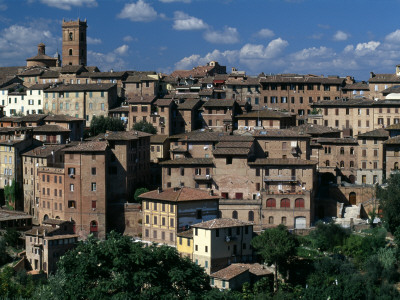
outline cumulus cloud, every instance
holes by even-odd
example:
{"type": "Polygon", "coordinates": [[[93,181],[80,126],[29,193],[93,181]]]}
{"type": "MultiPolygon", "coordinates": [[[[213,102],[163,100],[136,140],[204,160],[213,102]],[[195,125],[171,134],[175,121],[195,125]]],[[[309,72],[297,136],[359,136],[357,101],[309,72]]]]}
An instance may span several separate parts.
{"type": "Polygon", "coordinates": [[[71,10],[71,8],[75,6],[78,7],[86,6],[91,7],[96,7],[97,5],[97,1],[95,0],[40,0],[40,2],[49,6],[65,10],[71,10]]]}
{"type": "Polygon", "coordinates": [[[292,54],[292,58],[295,60],[308,60],[316,58],[327,58],[331,57],[335,55],[335,53],[333,50],[323,46],[319,47],[315,47],[304,49],[295,53],[292,54]]]}
{"type": "Polygon", "coordinates": [[[132,3],[126,4],[125,5],[121,12],[118,14],[118,18],[127,19],[128,19],[134,22],[149,22],[157,18],[157,13],[152,6],[142,0],[138,0],[136,3],[132,3]]]}
{"type": "Polygon", "coordinates": [[[94,45],[99,44],[103,43],[102,42],[101,39],[95,38],[87,37],[87,43],[90,44],[94,45]]]}
{"type": "Polygon", "coordinates": [[[189,3],[192,1],[190,0],[160,0],[160,2],[166,3],[181,2],[185,3],[189,3]]]}
{"type": "Polygon", "coordinates": [[[26,58],[33,56],[37,54],[37,45],[41,42],[46,43],[46,54],[52,56],[55,52],[57,45],[57,38],[51,33],[46,22],[41,22],[37,23],[33,23],[29,25],[13,25],[0,31],[0,64],[5,65],[24,65],[26,58]]]}
{"type": "Polygon", "coordinates": [[[205,32],[204,36],[205,40],[206,40],[211,43],[227,44],[231,44],[238,43],[239,41],[239,34],[236,28],[226,26],[223,31],[209,31],[205,32]]]}
{"type": "Polygon", "coordinates": [[[100,70],[105,71],[112,70],[110,69],[117,70],[122,70],[128,68],[128,62],[122,57],[128,54],[129,47],[127,45],[123,45],[119,47],[108,53],[103,53],[91,51],[88,51],[88,61],[89,65],[93,65],[98,66],[100,70]]]}
{"type": "Polygon", "coordinates": [[[123,38],[124,43],[125,42],[129,42],[138,41],[138,39],[133,37],[129,35],[125,36],[123,38]]]}
{"type": "Polygon", "coordinates": [[[187,14],[181,11],[176,11],[174,14],[174,19],[173,28],[176,30],[198,30],[205,29],[209,26],[207,24],[203,22],[203,20],[190,16],[187,14]]]}
{"type": "Polygon", "coordinates": [[[343,41],[347,40],[350,36],[349,34],[339,30],[340,31],[338,31],[334,34],[333,39],[336,41],[343,41]]]}
{"type": "Polygon", "coordinates": [[[265,28],[263,29],[261,29],[258,33],[257,31],[256,36],[260,37],[261,38],[270,38],[274,36],[275,35],[273,31],[269,29],[265,28]]]}
{"type": "Polygon", "coordinates": [[[386,41],[392,43],[399,43],[400,41],[400,29],[397,30],[387,35],[385,38],[386,41]]]}

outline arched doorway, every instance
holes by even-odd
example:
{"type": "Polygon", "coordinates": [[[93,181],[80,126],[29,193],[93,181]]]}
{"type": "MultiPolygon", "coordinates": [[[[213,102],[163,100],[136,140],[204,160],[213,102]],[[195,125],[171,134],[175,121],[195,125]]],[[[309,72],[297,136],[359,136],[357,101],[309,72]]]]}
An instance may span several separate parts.
{"type": "Polygon", "coordinates": [[[356,193],[355,192],[351,192],[349,195],[349,199],[350,205],[356,205],[357,203],[356,197],[356,193]]]}
{"type": "Polygon", "coordinates": [[[45,221],[49,219],[49,217],[46,213],[43,218],[44,222],[45,221]]]}

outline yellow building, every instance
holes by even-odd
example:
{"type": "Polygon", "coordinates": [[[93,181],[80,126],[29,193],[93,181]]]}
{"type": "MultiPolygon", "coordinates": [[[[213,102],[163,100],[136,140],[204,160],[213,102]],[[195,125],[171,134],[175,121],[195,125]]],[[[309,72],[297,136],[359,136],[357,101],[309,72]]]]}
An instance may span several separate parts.
{"type": "Polygon", "coordinates": [[[181,232],[177,234],[177,249],[179,253],[182,257],[189,257],[191,260],[193,256],[193,230],[191,227],[191,229],[181,232]]]}

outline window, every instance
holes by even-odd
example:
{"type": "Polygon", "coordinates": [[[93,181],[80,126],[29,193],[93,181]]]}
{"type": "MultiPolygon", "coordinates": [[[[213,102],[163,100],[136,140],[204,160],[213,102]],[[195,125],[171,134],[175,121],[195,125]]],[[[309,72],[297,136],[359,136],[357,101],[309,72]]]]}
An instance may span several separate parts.
{"type": "Polygon", "coordinates": [[[254,212],[253,211],[249,211],[248,214],[248,221],[253,222],[254,220],[254,212]]]}
{"type": "Polygon", "coordinates": [[[70,191],[72,191],[73,193],[74,189],[74,184],[70,184],[70,191]]]}
{"type": "Polygon", "coordinates": [[[146,224],[149,224],[150,222],[149,218],[150,218],[148,214],[147,216],[146,214],[145,219],[146,224]]]}
{"type": "Polygon", "coordinates": [[[267,198],[266,207],[276,207],[276,200],[272,198],[268,199],[267,198]]]}
{"type": "Polygon", "coordinates": [[[174,218],[171,218],[170,221],[170,227],[174,227],[174,218]]]}
{"type": "Polygon", "coordinates": [[[304,199],[300,198],[299,198],[295,200],[295,208],[304,208],[305,206],[305,204],[304,199]]]}
{"type": "Polygon", "coordinates": [[[283,208],[290,208],[290,200],[286,198],[284,199],[282,199],[281,202],[280,207],[283,208]]]}
{"type": "Polygon", "coordinates": [[[69,200],[68,203],[68,208],[76,208],[76,202],[72,200],[69,200]]]}
{"type": "Polygon", "coordinates": [[[232,157],[228,157],[227,156],[226,161],[227,166],[228,164],[232,164],[232,157]]]}
{"type": "Polygon", "coordinates": [[[156,225],[157,225],[157,216],[154,216],[153,220],[153,224],[156,225]]]}
{"type": "Polygon", "coordinates": [[[91,172],[92,175],[96,175],[96,167],[92,167],[91,172]]]}
{"type": "Polygon", "coordinates": [[[184,176],[184,169],[182,166],[180,169],[180,175],[183,176],[184,176]]]}
{"type": "Polygon", "coordinates": [[[207,254],[208,250],[208,246],[205,246],[205,251],[207,254]]]}
{"type": "Polygon", "coordinates": [[[196,212],[196,219],[202,219],[202,210],[201,209],[197,209],[196,212]]]}
{"type": "Polygon", "coordinates": [[[343,155],[344,155],[344,151],[345,153],[344,148],[345,147],[341,147],[340,150],[340,154],[343,155]]]}
{"type": "Polygon", "coordinates": [[[96,189],[97,187],[95,182],[92,182],[91,185],[91,191],[96,191],[96,189]]]}
{"type": "Polygon", "coordinates": [[[286,217],[282,217],[281,220],[281,224],[285,225],[286,223],[286,217]]]}
{"type": "MultiPolygon", "coordinates": [[[[68,168],[68,173],[71,177],[71,175],[75,175],[75,168],[68,168]]],[[[72,157],[71,157],[69,158],[74,158],[72,157]]]]}
{"type": "Polygon", "coordinates": [[[232,213],[232,219],[238,219],[238,213],[235,209],[232,213]]]}

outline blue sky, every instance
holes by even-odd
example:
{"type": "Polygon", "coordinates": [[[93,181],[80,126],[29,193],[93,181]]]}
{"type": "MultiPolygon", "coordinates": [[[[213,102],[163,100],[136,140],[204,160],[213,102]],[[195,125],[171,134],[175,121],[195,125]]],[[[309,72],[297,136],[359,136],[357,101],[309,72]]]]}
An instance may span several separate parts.
{"type": "Polygon", "coordinates": [[[235,67],[252,75],[262,73],[290,73],[353,76],[358,80],[367,80],[371,71],[378,73],[394,73],[396,64],[400,64],[400,24],[398,20],[400,0],[231,0],[130,0],[0,0],[0,66],[25,65],[25,58],[36,55],[38,42],[46,43],[46,54],[53,55],[58,48],[61,53],[61,19],[74,20],[79,17],[88,21],[88,64],[98,66],[102,71],[115,70],[151,70],[168,73],[176,69],[189,69],[215,59],[229,68],[235,67]]]}

